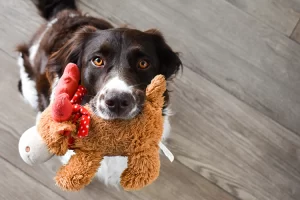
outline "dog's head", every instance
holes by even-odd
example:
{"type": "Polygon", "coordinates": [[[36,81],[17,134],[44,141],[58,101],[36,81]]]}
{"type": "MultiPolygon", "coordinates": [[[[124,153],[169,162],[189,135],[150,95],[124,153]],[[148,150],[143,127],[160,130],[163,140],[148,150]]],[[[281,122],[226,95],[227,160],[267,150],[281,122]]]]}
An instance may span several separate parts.
{"type": "Polygon", "coordinates": [[[163,74],[168,79],[177,72],[181,66],[181,62],[178,56],[166,43],[162,35],[156,30],[152,29],[144,32],[132,29],[122,28],[116,29],[100,30],[87,26],[78,31],[62,48],[51,56],[49,64],[55,65],[51,67],[57,73],[61,75],[66,65],[70,62],[77,64],[81,71],[81,84],[87,88],[88,92],[85,102],[89,103],[96,114],[105,119],[128,119],[132,118],[138,114],[143,106],[146,87],[156,75],[163,74]]]}

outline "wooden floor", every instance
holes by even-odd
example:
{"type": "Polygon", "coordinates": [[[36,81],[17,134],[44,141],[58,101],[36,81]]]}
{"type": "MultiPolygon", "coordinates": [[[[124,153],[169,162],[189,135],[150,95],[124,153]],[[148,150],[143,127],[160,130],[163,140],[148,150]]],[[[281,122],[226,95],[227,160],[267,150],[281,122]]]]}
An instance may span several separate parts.
{"type": "Polygon", "coordinates": [[[1,131],[0,144],[0,200],[51,200],[70,199],[74,200],[107,199],[135,199],[158,200],[162,199],[193,200],[300,200],[300,42],[300,0],[159,0],[147,1],[97,0],[79,1],[80,8],[92,15],[108,19],[117,26],[126,24],[130,27],[141,29],[158,28],[163,32],[167,40],[176,51],[180,51],[184,65],[183,73],[179,75],[173,85],[172,102],[176,114],[172,119],[172,133],[168,146],[176,157],[173,163],[164,158],[159,179],[152,185],[141,191],[129,193],[108,188],[96,181],[79,193],[66,193],[59,190],[52,179],[59,165],[57,160],[52,160],[45,164],[37,167],[27,166],[19,157],[17,147],[20,134],[35,123],[35,113],[20,99],[17,89],[18,68],[16,62],[17,53],[13,51],[16,44],[27,41],[42,22],[30,1],[20,0],[0,0],[0,58],[2,65],[0,69],[0,127],[1,131]]]}

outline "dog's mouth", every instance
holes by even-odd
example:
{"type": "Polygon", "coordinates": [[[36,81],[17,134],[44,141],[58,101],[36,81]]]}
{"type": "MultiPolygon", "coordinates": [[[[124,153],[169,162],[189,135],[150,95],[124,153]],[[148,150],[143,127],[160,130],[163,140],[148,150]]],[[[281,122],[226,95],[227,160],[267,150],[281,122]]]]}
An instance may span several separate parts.
{"type": "Polygon", "coordinates": [[[135,117],[142,111],[144,102],[144,98],[142,97],[145,95],[140,95],[139,97],[135,97],[133,96],[126,101],[125,102],[126,97],[123,97],[124,94],[118,99],[105,98],[103,95],[99,95],[94,98],[90,103],[90,105],[94,114],[104,119],[108,120],[121,119],[125,120],[129,120],[135,117]]]}
{"type": "Polygon", "coordinates": [[[131,119],[135,117],[142,111],[144,103],[145,97],[145,91],[137,89],[133,89],[127,92],[115,90],[103,90],[89,100],[88,103],[92,109],[95,115],[107,120],[122,119],[127,120],[131,119]]]}

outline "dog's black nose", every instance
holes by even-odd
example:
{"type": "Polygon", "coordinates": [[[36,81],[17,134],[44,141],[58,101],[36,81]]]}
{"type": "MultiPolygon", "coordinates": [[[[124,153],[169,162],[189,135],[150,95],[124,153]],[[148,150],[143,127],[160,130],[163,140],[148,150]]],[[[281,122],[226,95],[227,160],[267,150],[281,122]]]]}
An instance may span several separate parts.
{"type": "Polygon", "coordinates": [[[105,94],[104,99],[105,104],[110,111],[115,113],[118,114],[126,114],[126,112],[130,112],[132,109],[134,105],[134,99],[131,93],[125,92],[113,91],[109,91],[105,94]]]}

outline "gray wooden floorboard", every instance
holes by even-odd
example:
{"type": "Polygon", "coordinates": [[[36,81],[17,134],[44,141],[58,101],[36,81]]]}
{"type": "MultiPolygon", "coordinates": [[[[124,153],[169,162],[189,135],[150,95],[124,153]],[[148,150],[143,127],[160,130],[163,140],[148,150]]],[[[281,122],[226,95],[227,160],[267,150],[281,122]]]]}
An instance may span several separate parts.
{"type": "Polygon", "coordinates": [[[263,1],[256,17],[254,8],[260,6],[258,1],[241,1],[247,8],[239,6],[233,1],[218,0],[188,1],[144,1],[96,0],[80,1],[80,7],[93,15],[102,16],[117,25],[128,24],[139,29],[160,28],[171,45],[182,54],[185,65],[184,73],[178,76],[173,87],[172,99],[175,115],[172,119],[172,134],[168,144],[176,158],[173,164],[163,158],[161,174],[157,182],[141,191],[129,193],[108,188],[96,181],[79,193],[68,193],[60,191],[54,184],[52,179],[60,164],[54,159],[40,166],[32,167],[25,164],[18,156],[17,145],[20,134],[34,123],[34,112],[22,101],[17,92],[17,83],[18,69],[15,60],[16,54],[13,50],[16,44],[27,41],[42,21],[38,16],[32,4],[28,1],[17,0],[3,1],[0,10],[0,57],[2,65],[0,69],[0,94],[2,94],[0,108],[1,149],[0,156],[0,174],[5,176],[0,184],[0,198],[5,200],[25,198],[34,200],[39,199],[106,199],[176,199],[231,200],[235,199],[248,200],[300,200],[300,137],[289,130],[300,133],[300,72],[299,68],[300,54],[300,45],[286,37],[294,23],[297,9],[297,1],[263,1]],[[279,12],[278,16],[286,15],[277,24],[272,18],[274,12],[279,12]],[[288,12],[292,5],[295,11],[288,12]],[[261,16],[265,10],[267,15],[261,16]]]}
{"type": "Polygon", "coordinates": [[[169,143],[178,160],[183,164],[197,172],[240,199],[256,199],[260,200],[275,199],[300,199],[300,161],[299,157],[300,139],[297,135],[289,131],[272,120],[253,109],[222,90],[207,80],[188,69],[186,69],[183,76],[176,82],[174,90],[173,107],[177,111],[173,121],[173,134],[169,143]]]}
{"type": "Polygon", "coordinates": [[[300,0],[225,0],[234,6],[256,18],[260,21],[267,24],[276,30],[286,35],[286,36],[290,36],[293,30],[299,19],[300,15],[300,0]]]}
{"type": "Polygon", "coordinates": [[[45,186],[40,184],[39,182],[31,178],[23,172],[19,170],[19,169],[12,165],[6,160],[0,157],[0,161],[1,169],[0,174],[1,178],[0,191],[1,189],[0,196],[0,200],[28,200],[37,199],[50,200],[55,199],[60,200],[65,199],[58,195],[45,186]]]}

